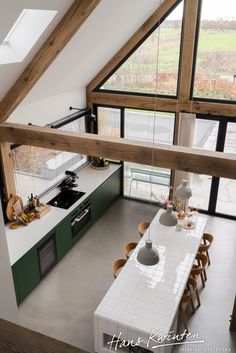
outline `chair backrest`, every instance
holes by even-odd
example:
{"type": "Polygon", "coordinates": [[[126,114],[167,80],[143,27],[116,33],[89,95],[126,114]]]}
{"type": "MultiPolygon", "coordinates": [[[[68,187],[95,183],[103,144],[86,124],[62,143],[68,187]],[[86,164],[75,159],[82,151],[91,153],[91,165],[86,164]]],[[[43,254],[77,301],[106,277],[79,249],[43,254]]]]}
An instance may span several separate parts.
{"type": "Polygon", "coordinates": [[[112,265],[112,273],[115,279],[117,276],[117,272],[120,268],[124,266],[127,261],[126,259],[119,259],[115,261],[112,265]]]}
{"type": "Polygon", "coordinates": [[[197,288],[197,282],[194,278],[190,277],[189,276],[186,286],[186,290],[185,290],[183,295],[181,299],[182,304],[183,303],[187,303],[191,299],[197,288]]]}
{"type": "Polygon", "coordinates": [[[124,251],[127,259],[129,258],[129,253],[137,246],[137,242],[129,242],[131,243],[127,243],[124,247],[124,251]]]}
{"type": "Polygon", "coordinates": [[[204,252],[208,251],[209,247],[210,249],[211,243],[212,243],[214,239],[213,235],[212,235],[209,233],[204,233],[203,237],[202,239],[204,244],[201,243],[199,249],[200,252],[204,252]]]}
{"type": "Polygon", "coordinates": [[[149,227],[151,222],[149,221],[145,221],[141,222],[138,226],[138,231],[140,235],[141,238],[143,236],[145,232],[148,228],[149,227]]]}
{"type": "Polygon", "coordinates": [[[195,259],[198,263],[198,265],[193,265],[193,267],[191,271],[192,274],[194,275],[198,275],[203,272],[204,269],[207,264],[208,260],[206,255],[202,253],[198,252],[195,259]]]}

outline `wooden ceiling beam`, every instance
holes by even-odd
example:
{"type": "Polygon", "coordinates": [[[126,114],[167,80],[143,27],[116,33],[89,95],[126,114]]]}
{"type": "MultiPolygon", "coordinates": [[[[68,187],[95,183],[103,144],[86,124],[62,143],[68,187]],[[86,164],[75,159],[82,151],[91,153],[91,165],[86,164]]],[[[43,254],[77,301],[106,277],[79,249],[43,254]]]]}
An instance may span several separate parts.
{"type": "Polygon", "coordinates": [[[182,102],[179,106],[182,112],[189,112],[208,115],[207,114],[219,116],[225,117],[229,117],[236,118],[236,105],[234,104],[224,103],[223,99],[222,102],[223,103],[219,103],[207,101],[201,101],[193,100],[195,101],[182,102]]]}
{"type": "Polygon", "coordinates": [[[181,102],[175,98],[153,97],[141,95],[129,94],[116,93],[100,92],[87,92],[87,103],[90,104],[103,105],[141,109],[153,110],[171,112],[182,112],[207,115],[208,114],[225,117],[229,117],[236,118],[236,105],[232,104],[200,101],[193,101],[181,102]]]}
{"type": "Polygon", "coordinates": [[[87,92],[93,91],[122,61],[141,41],[162,18],[174,7],[178,0],[164,0],[163,2],[156,10],[146,21],[133,35],[124,45],[113,57],[102,69],[95,77],[87,86],[87,92]]]}
{"type": "Polygon", "coordinates": [[[101,92],[91,92],[87,94],[87,103],[90,104],[107,105],[120,107],[133,108],[152,110],[167,111],[175,111],[178,109],[177,104],[177,100],[169,98],[158,98],[145,96],[128,94],[101,92]]]}
{"type": "Polygon", "coordinates": [[[196,173],[228,178],[232,179],[236,179],[236,154],[230,154],[219,152],[208,151],[203,149],[197,149],[180,146],[167,145],[163,144],[155,144],[153,148],[153,143],[111,137],[107,137],[90,134],[84,134],[65,131],[47,128],[8,123],[0,124],[0,142],[7,142],[31,145],[33,146],[72,152],[88,155],[99,156],[116,160],[120,160],[154,166],[196,173]]]}
{"type": "Polygon", "coordinates": [[[6,121],[10,115],[25,97],[54,60],[82,25],[94,9],[100,2],[102,0],[75,0],[70,8],[47,39],[31,61],[0,103],[0,122],[6,121]]]}

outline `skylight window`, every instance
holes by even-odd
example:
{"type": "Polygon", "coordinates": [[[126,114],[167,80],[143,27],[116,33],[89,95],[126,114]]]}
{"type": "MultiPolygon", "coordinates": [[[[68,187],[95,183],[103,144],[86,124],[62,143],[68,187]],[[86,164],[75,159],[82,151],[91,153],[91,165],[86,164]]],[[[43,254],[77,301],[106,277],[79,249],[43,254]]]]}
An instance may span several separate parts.
{"type": "Polygon", "coordinates": [[[0,64],[6,64],[15,63],[23,61],[26,56],[40,37],[54,17],[58,11],[46,10],[24,9],[21,13],[3,41],[0,46],[0,64]]]}

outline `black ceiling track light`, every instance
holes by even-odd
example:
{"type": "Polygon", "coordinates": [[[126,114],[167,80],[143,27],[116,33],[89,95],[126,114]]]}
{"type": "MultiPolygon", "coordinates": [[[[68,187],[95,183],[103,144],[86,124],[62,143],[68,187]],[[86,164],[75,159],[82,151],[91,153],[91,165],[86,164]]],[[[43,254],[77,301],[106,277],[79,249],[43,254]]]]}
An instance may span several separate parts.
{"type": "Polygon", "coordinates": [[[80,114],[84,114],[80,116],[83,117],[81,116],[86,116],[90,122],[95,122],[96,120],[96,116],[92,113],[92,109],[88,108],[79,108],[70,106],[69,109],[70,110],[76,110],[80,112],[82,113],[80,114]]]}

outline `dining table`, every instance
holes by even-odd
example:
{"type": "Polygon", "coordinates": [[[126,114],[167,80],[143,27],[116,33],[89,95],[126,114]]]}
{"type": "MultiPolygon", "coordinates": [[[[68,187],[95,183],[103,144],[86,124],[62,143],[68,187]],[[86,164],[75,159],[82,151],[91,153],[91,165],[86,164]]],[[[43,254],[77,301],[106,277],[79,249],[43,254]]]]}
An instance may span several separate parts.
{"type": "MultiPolygon", "coordinates": [[[[196,339],[197,333],[187,337],[186,331],[178,328],[179,305],[206,227],[207,223],[207,217],[201,214],[195,214],[194,220],[191,227],[187,226],[187,219],[178,222],[182,226],[165,226],[158,221],[164,209],[160,209],[124,266],[98,306],[94,313],[94,350],[98,353],[107,353],[111,351],[130,352],[139,352],[170,353],[175,345],[180,343],[181,339],[192,340],[196,339]],[[151,239],[153,246],[159,251],[159,262],[151,267],[138,263],[137,254],[147,239],[151,239]]],[[[136,240],[134,230],[134,241],[136,240]]],[[[137,240],[139,235],[137,231],[137,240]]]]}

